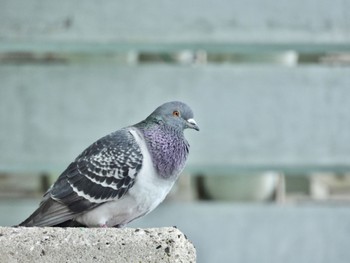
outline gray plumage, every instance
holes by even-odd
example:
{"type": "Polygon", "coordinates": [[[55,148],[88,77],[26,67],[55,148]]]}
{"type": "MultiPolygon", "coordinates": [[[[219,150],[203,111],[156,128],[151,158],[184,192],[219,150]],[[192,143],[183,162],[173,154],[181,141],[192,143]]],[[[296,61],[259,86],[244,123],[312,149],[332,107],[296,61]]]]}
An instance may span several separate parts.
{"type": "Polygon", "coordinates": [[[189,152],[189,145],[184,136],[183,130],[187,128],[199,130],[193,118],[193,112],[185,103],[175,101],[163,104],[143,121],[132,126],[127,127],[112,133],[98,140],[81,153],[67,168],[45,194],[39,207],[30,217],[20,224],[20,226],[101,226],[105,227],[116,226],[123,226],[131,221],[152,211],[165,197],[183,169],[189,152]]]}

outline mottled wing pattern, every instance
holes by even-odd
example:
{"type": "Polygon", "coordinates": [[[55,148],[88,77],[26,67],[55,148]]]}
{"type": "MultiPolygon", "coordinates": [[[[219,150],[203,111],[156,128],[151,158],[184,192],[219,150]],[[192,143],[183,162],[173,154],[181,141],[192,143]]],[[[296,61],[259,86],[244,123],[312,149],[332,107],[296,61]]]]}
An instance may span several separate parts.
{"type": "Polygon", "coordinates": [[[127,129],[123,129],[102,138],[90,146],[80,155],[76,159],[61,175],[50,191],[51,197],[55,200],[63,203],[68,206],[71,211],[78,213],[94,207],[100,204],[117,198],[121,198],[133,186],[136,177],[142,166],[142,161],[143,157],[139,146],[132,135],[127,129]]]}

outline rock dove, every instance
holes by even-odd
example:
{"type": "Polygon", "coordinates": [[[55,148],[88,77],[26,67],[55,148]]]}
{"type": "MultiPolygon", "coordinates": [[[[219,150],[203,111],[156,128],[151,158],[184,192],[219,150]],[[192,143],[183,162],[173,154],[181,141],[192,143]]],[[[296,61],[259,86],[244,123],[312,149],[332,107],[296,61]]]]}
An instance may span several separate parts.
{"type": "Polygon", "coordinates": [[[189,151],[189,145],[184,136],[184,129],[188,128],[200,131],[193,117],[193,113],[189,106],[182,102],[172,101],[160,106],[144,120],[134,125],[120,129],[98,140],[82,152],[66,169],[44,195],[39,207],[29,218],[18,226],[76,226],[99,227],[121,227],[134,220],[147,214],[157,207],[165,198],[184,167],[189,151]]]}

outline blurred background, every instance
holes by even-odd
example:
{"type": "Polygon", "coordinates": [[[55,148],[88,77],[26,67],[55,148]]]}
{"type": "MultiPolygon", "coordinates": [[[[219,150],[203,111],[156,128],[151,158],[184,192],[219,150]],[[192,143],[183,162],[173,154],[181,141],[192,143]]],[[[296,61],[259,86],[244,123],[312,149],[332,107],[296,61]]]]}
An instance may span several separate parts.
{"type": "Polygon", "coordinates": [[[247,0],[185,0],[126,1],[122,0],[86,1],[0,0],[0,226],[9,226],[19,223],[37,207],[43,193],[76,156],[95,140],[113,131],[140,121],[162,103],[172,100],[182,100],[192,107],[201,132],[186,131],[186,136],[191,145],[189,161],[184,173],[165,202],[151,214],[132,223],[132,227],[178,226],[196,246],[198,262],[349,262],[350,258],[350,61],[350,2],[341,0],[247,0]]]}

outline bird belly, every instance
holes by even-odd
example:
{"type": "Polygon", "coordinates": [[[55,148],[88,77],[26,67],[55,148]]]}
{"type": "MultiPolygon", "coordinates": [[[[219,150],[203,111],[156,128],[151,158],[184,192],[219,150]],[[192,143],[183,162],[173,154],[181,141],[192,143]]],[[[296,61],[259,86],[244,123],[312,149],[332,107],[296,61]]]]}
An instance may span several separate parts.
{"type": "MultiPolygon", "coordinates": [[[[163,201],[170,190],[173,184],[168,182],[157,182],[155,185],[154,182],[150,184],[137,184],[123,197],[122,198],[107,202],[79,216],[75,220],[84,225],[91,227],[108,226],[106,227],[122,226],[134,220],[147,214],[153,210],[163,201]]],[[[139,176],[143,176],[147,178],[148,176],[141,173],[139,176]]],[[[159,180],[167,181],[165,179],[159,178],[159,180]]]]}
{"type": "Polygon", "coordinates": [[[130,219],[134,213],[133,212],[133,208],[135,205],[132,199],[128,196],[124,196],[123,198],[111,201],[104,203],[97,207],[77,217],[75,220],[84,225],[91,227],[107,226],[110,227],[118,225],[122,225],[130,219]]]}

